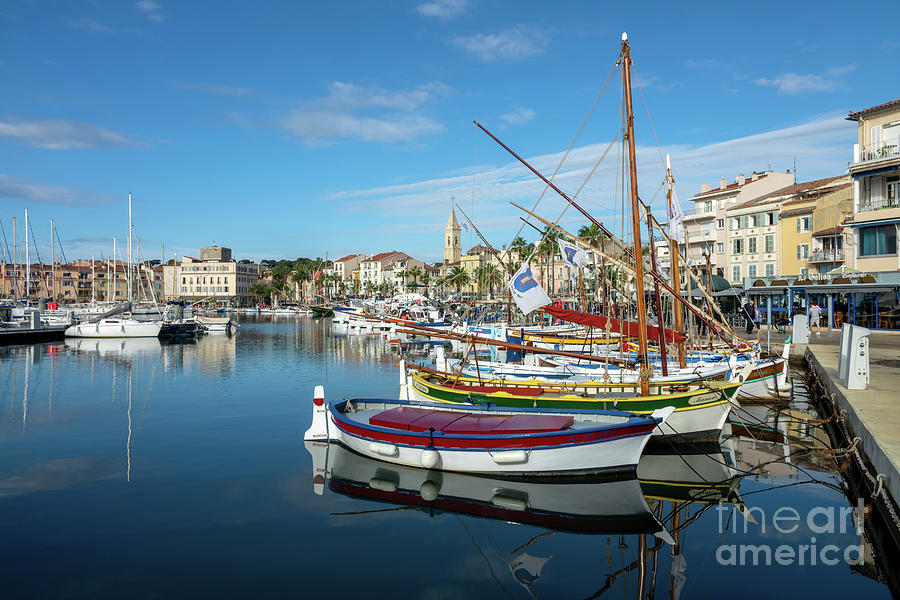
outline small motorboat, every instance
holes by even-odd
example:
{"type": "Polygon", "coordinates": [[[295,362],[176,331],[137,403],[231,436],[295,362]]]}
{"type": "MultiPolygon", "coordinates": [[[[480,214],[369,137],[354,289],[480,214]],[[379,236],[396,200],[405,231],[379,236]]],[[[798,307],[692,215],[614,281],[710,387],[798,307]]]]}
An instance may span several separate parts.
{"type": "Polygon", "coordinates": [[[396,464],[429,469],[486,475],[524,477],[554,475],[578,475],[603,472],[633,473],[652,431],[675,411],[672,407],[659,408],[649,415],[638,415],[615,410],[561,410],[534,408],[512,409],[473,405],[442,406],[412,401],[377,399],[348,399],[326,405],[323,386],[317,386],[314,395],[312,424],[303,437],[308,441],[335,441],[364,456],[396,464]]]}

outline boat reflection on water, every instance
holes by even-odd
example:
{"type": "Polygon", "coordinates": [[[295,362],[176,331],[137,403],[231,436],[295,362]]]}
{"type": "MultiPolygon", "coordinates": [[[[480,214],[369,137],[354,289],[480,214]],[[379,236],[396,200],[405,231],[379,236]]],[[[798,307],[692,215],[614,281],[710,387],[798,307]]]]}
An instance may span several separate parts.
{"type": "Polygon", "coordinates": [[[153,353],[158,353],[161,348],[160,339],[151,337],[141,338],[75,338],[69,337],[64,340],[65,347],[79,352],[95,353],[101,356],[130,356],[153,353]]]}
{"type": "Polygon", "coordinates": [[[647,446],[639,463],[637,473],[643,491],[648,499],[677,502],[722,503],[742,505],[738,492],[741,476],[736,467],[736,438],[729,438],[720,443],[691,444],[678,447],[647,446]]]}
{"type": "Polygon", "coordinates": [[[652,513],[636,478],[611,478],[586,477],[559,479],[554,482],[512,480],[422,469],[391,464],[361,456],[337,444],[306,442],[306,448],[313,457],[315,493],[322,495],[326,482],[329,490],[344,495],[376,501],[420,508],[432,515],[442,511],[537,526],[557,531],[591,534],[653,534],[662,539],[672,539],[652,513]]]}
{"type": "MultiPolygon", "coordinates": [[[[637,542],[629,546],[637,552],[618,569],[599,574],[598,587],[592,597],[604,594],[625,577],[641,598],[658,587],[667,587],[668,597],[678,598],[687,580],[688,567],[681,544],[682,533],[707,511],[721,504],[735,505],[742,514],[745,509],[738,491],[742,475],[734,468],[736,439],[730,438],[718,444],[673,448],[650,447],[638,465],[637,478],[569,478],[555,481],[518,481],[434,471],[394,465],[361,456],[337,444],[305,442],[313,460],[314,493],[322,495],[328,490],[342,495],[419,511],[432,516],[446,512],[547,529],[504,558],[512,577],[533,596],[532,587],[550,557],[535,556],[522,551],[541,538],[554,532],[607,536],[607,555],[610,539],[618,538],[618,549],[628,548],[627,537],[634,534],[637,542]]],[[[375,509],[339,515],[381,512],[375,509]]]]}

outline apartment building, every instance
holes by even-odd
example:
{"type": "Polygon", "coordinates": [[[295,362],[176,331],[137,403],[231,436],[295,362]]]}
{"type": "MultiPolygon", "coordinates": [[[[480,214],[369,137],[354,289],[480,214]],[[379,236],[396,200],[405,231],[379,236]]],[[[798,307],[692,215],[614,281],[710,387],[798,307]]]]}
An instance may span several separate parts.
{"type": "Polygon", "coordinates": [[[834,191],[836,187],[847,180],[846,176],[838,176],[787,186],[760,197],[727,209],[729,241],[727,248],[728,279],[734,284],[740,284],[744,278],[769,277],[785,274],[785,260],[792,271],[808,273],[808,259],[810,255],[812,226],[812,207],[806,201],[834,191]],[[788,229],[780,224],[784,204],[788,204],[784,213],[789,220],[788,229]],[[787,257],[796,255],[797,259],[787,257]],[[791,213],[792,205],[796,210],[791,213]]]}
{"type": "MultiPolygon", "coordinates": [[[[687,242],[680,247],[684,260],[690,260],[699,267],[701,271],[705,271],[705,255],[709,255],[711,268],[714,274],[731,278],[733,273],[725,274],[729,266],[728,262],[730,231],[727,225],[727,210],[763,196],[793,183],[793,175],[789,173],[777,173],[772,171],[758,172],[754,171],[749,178],[741,174],[730,184],[725,178],[720,179],[718,188],[714,189],[708,184],[702,184],[700,192],[688,200],[693,203],[693,209],[684,219],[687,242]]],[[[668,265],[668,250],[660,250],[659,256],[664,259],[664,266],[668,265]]]]}
{"type": "Polygon", "coordinates": [[[358,270],[360,262],[367,259],[367,256],[363,254],[350,254],[335,261],[329,271],[338,275],[345,284],[350,284],[353,277],[353,273],[358,270]]]}
{"type": "Polygon", "coordinates": [[[255,303],[258,298],[249,291],[259,280],[260,266],[254,263],[234,261],[230,248],[215,246],[201,248],[201,258],[184,256],[181,262],[175,261],[170,265],[163,265],[163,296],[165,300],[180,299],[191,302],[208,298],[234,305],[243,305],[255,303]]]}
{"type": "Polygon", "coordinates": [[[818,230],[828,229],[824,226],[820,229],[815,222],[815,209],[821,206],[820,217],[824,217],[826,207],[847,199],[852,195],[852,191],[849,176],[843,175],[835,177],[797,184],[787,189],[792,191],[792,196],[783,201],[780,215],[781,231],[781,268],[778,274],[785,276],[799,276],[807,279],[811,274],[826,272],[832,268],[836,258],[843,253],[843,242],[835,242],[834,237],[820,236],[820,243],[832,250],[828,253],[818,248],[814,234],[818,230]]]}
{"type": "Polygon", "coordinates": [[[376,286],[386,282],[393,283],[399,290],[403,284],[403,277],[398,274],[409,266],[422,266],[421,261],[416,261],[405,253],[397,251],[390,251],[377,254],[359,263],[359,279],[361,287],[376,286]]]}
{"type": "Polygon", "coordinates": [[[857,142],[853,147],[852,162],[848,169],[853,181],[854,211],[849,239],[855,250],[853,268],[864,271],[892,271],[900,269],[897,247],[897,227],[900,222],[900,98],[870,108],[850,113],[847,118],[858,123],[857,142]]]}
{"type": "MultiPolygon", "coordinates": [[[[26,295],[26,265],[0,262],[0,297],[17,298],[28,297],[33,300],[45,298],[62,303],[81,303],[110,300],[123,301],[128,299],[128,282],[125,261],[100,260],[96,261],[82,259],[51,265],[31,264],[26,295]]],[[[144,265],[135,265],[132,283],[132,298],[139,299],[161,298],[163,284],[161,268],[144,265]]]]}

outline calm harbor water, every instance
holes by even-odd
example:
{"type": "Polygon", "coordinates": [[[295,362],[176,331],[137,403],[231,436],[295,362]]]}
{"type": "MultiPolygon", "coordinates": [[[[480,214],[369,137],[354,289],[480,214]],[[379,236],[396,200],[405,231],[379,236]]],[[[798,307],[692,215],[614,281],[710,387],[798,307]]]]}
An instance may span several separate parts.
{"type": "Polygon", "coordinates": [[[332,332],[330,323],[304,318],[244,319],[236,335],[182,344],[145,340],[86,340],[0,348],[0,585],[3,598],[65,598],[295,596],[430,598],[558,598],[623,597],[686,598],[784,596],[795,591],[817,598],[890,598],[889,588],[878,581],[888,570],[865,532],[859,536],[837,468],[843,459],[827,452],[828,439],[802,392],[785,410],[751,406],[739,417],[751,426],[714,447],[655,448],[642,459],[637,480],[531,484],[421,472],[377,463],[328,447],[325,485],[314,485],[313,455],[324,457],[321,447],[308,451],[301,437],[309,422],[313,386],[323,384],[328,398],[398,395],[397,354],[381,338],[332,332]]]}

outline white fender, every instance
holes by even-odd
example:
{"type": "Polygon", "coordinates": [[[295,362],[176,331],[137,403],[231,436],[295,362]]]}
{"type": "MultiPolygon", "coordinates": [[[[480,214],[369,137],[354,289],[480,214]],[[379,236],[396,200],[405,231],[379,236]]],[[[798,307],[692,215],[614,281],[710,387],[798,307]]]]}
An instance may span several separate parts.
{"type": "Polygon", "coordinates": [[[327,441],[329,438],[327,408],[323,386],[316,386],[314,390],[313,409],[313,413],[311,426],[304,434],[304,441],[327,441]]]}
{"type": "Polygon", "coordinates": [[[421,452],[420,459],[420,463],[423,467],[427,469],[431,469],[435,467],[438,463],[439,459],[439,455],[437,451],[433,448],[426,448],[421,452]]]}

